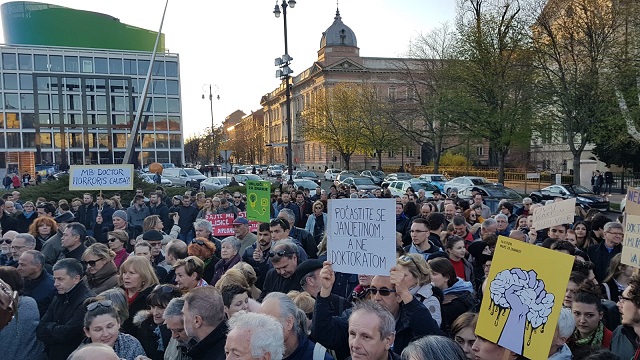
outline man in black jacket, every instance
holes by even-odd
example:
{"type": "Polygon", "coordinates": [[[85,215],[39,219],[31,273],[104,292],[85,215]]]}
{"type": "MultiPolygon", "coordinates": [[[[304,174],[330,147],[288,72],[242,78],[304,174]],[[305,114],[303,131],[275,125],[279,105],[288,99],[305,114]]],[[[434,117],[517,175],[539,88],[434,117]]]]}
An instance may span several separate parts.
{"type": "Polygon", "coordinates": [[[227,328],[226,322],[224,318],[224,306],[222,297],[219,291],[210,285],[193,289],[184,296],[185,303],[183,308],[184,328],[186,334],[192,338],[187,355],[193,360],[224,360],[226,356],[224,348],[226,340],[227,328]]]}
{"type": "Polygon", "coordinates": [[[53,275],[57,294],[36,329],[37,338],[44,343],[46,352],[49,360],[65,360],[78,346],[84,337],[83,328],[83,321],[86,310],[83,304],[86,299],[94,295],[87,287],[82,278],[84,273],[81,263],[74,259],[64,259],[57,262],[53,268],[53,275]]]}
{"type": "Polygon", "coordinates": [[[594,263],[595,267],[594,271],[596,279],[601,283],[607,275],[610,261],[617,254],[622,252],[622,245],[621,245],[624,235],[624,230],[621,223],[613,222],[609,222],[604,225],[604,242],[590,246],[587,250],[588,257],[594,263]]]}
{"type": "MultiPolygon", "coordinates": [[[[83,203],[78,209],[75,220],[80,223],[84,225],[86,229],[92,229],[91,223],[92,221],[92,217],[94,209],[93,198],[91,194],[85,193],[83,196],[83,203]]],[[[88,235],[92,235],[92,232],[88,235]]]]}
{"type": "Polygon", "coordinates": [[[78,223],[69,223],[63,232],[61,240],[62,251],[59,259],[72,258],[77,260],[80,262],[86,248],[84,244],[86,237],[86,230],[82,224],[78,223]]]}
{"type": "Polygon", "coordinates": [[[297,245],[292,242],[287,240],[281,240],[272,246],[272,250],[269,254],[273,268],[267,271],[259,300],[261,301],[265,296],[271,292],[278,292],[287,293],[292,290],[300,290],[299,277],[297,280],[294,275],[299,261],[297,245]]]}
{"type": "Polygon", "coordinates": [[[179,216],[178,225],[181,230],[177,238],[184,241],[189,245],[195,236],[194,227],[194,222],[196,221],[199,210],[191,205],[191,198],[186,196],[182,197],[182,205],[176,208],[175,209],[179,216]]]}
{"type": "Polygon", "coordinates": [[[4,205],[5,201],[0,198],[0,226],[2,234],[4,234],[8,231],[12,230],[14,231],[18,231],[18,220],[6,213],[4,209],[4,205]]]}
{"type": "MultiPolygon", "coordinates": [[[[386,308],[396,320],[395,329],[395,338],[393,344],[393,351],[398,355],[414,339],[428,335],[441,334],[440,329],[428,310],[421,302],[410,293],[407,278],[402,272],[393,267],[389,276],[374,276],[369,289],[370,299],[386,308]]],[[[332,316],[333,311],[330,297],[332,288],[335,281],[335,275],[330,262],[325,262],[320,274],[321,288],[319,295],[316,299],[313,320],[311,337],[327,348],[335,350],[338,359],[346,359],[349,355],[349,345],[348,320],[352,310],[347,308],[341,316],[332,316]]]]}
{"type": "Polygon", "coordinates": [[[297,240],[301,245],[305,251],[308,257],[314,259],[318,257],[317,254],[318,248],[314,238],[312,234],[304,229],[291,225],[295,223],[296,215],[292,210],[287,208],[282,208],[278,214],[278,218],[287,220],[290,225],[289,236],[293,239],[297,240]]]}
{"type": "Polygon", "coordinates": [[[151,192],[149,195],[149,209],[151,215],[158,215],[160,219],[163,223],[163,231],[168,234],[170,231],[172,224],[169,218],[169,209],[162,201],[161,195],[156,192],[151,192]]]}
{"type": "Polygon", "coordinates": [[[45,263],[45,257],[41,252],[34,250],[28,250],[19,257],[17,270],[24,280],[25,287],[24,296],[32,297],[36,301],[41,317],[45,315],[56,293],[53,277],[44,269],[45,263]]]}

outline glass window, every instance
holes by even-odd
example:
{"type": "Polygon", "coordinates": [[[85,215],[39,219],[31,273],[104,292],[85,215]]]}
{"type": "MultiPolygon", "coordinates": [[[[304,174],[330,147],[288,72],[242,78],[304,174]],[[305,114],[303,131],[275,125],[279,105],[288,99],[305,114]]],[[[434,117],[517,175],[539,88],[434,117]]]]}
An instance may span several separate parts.
{"type": "MultiPolygon", "coordinates": [[[[0,129],[4,128],[5,120],[5,115],[2,113],[0,113],[0,129]]],[[[0,135],[1,137],[1,133],[0,135]]]]}
{"type": "Polygon", "coordinates": [[[112,115],[112,124],[117,125],[125,125],[127,124],[126,117],[125,115],[112,115]]]}
{"type": "Polygon", "coordinates": [[[42,133],[41,131],[40,136],[40,143],[41,147],[45,147],[50,148],[52,144],[52,134],[50,133],[42,133]]]}
{"type": "Polygon", "coordinates": [[[81,72],[84,73],[92,73],[94,72],[94,68],[93,59],[88,57],[81,57],[80,60],[81,68],[81,72]]]}
{"type": "Polygon", "coordinates": [[[111,110],[114,111],[125,111],[125,98],[120,96],[112,96],[111,99],[111,110]]]}
{"type": "Polygon", "coordinates": [[[37,85],[37,89],[40,91],[46,91],[50,90],[50,78],[48,77],[37,77],[36,80],[37,85]]]}
{"type": "Polygon", "coordinates": [[[10,53],[3,53],[2,55],[3,69],[8,70],[17,70],[17,65],[16,54],[10,53]]]}
{"type": "Polygon", "coordinates": [[[107,115],[97,115],[97,123],[102,125],[106,125],[108,123],[107,119],[108,121],[107,115]]]}
{"type": "Polygon", "coordinates": [[[125,148],[126,146],[126,134],[122,134],[117,133],[113,134],[113,146],[117,148],[125,148]]]}
{"type": "Polygon", "coordinates": [[[54,147],[56,148],[60,148],[62,147],[62,143],[65,142],[66,138],[63,134],[59,133],[54,133],[54,147]]]}
{"type": "MultiPolygon", "coordinates": [[[[167,120],[166,116],[154,116],[155,128],[158,130],[167,130],[168,128],[167,124],[167,120]]],[[[153,130],[153,125],[149,125],[149,130],[153,130]]]]}
{"type": "Polygon", "coordinates": [[[167,80],[166,83],[166,91],[167,95],[177,95],[179,94],[179,90],[178,81],[174,80],[167,80]]]}
{"type": "Polygon", "coordinates": [[[66,114],[64,118],[64,123],[67,124],[81,124],[83,123],[82,118],[83,117],[79,114],[66,114]]]}
{"type": "Polygon", "coordinates": [[[179,131],[180,129],[180,117],[178,116],[169,116],[168,118],[169,124],[169,128],[170,132],[172,130],[179,131]]]}
{"type": "Polygon", "coordinates": [[[50,124],[50,114],[46,113],[40,113],[39,116],[39,123],[42,124],[50,124]]]}
{"type": "Polygon", "coordinates": [[[180,111],[180,103],[178,99],[167,99],[167,108],[169,113],[179,113],[180,111]]]}
{"type": "Polygon", "coordinates": [[[123,61],[122,59],[114,58],[110,58],[109,61],[109,70],[110,74],[123,74],[123,61]]]}
{"type": "Polygon", "coordinates": [[[108,60],[105,58],[100,58],[96,57],[94,60],[95,64],[95,73],[102,74],[108,74],[109,70],[108,69],[108,60]]]}
{"type": "Polygon", "coordinates": [[[95,96],[93,95],[87,95],[86,98],[87,107],[87,111],[92,111],[96,110],[95,103],[95,96]]]}
{"type": "Polygon", "coordinates": [[[49,57],[50,71],[61,72],[63,71],[63,57],[58,55],[50,55],[49,57]]]}
{"type": "Polygon", "coordinates": [[[65,89],[70,92],[76,92],[80,91],[80,79],[78,78],[65,78],[65,85],[66,85],[65,89]]]}
{"type": "Polygon", "coordinates": [[[153,80],[152,91],[153,94],[166,94],[167,92],[164,80],[153,80]]]}
{"type": "Polygon", "coordinates": [[[66,56],[64,57],[65,61],[65,71],[68,72],[79,72],[79,60],[77,56],[66,56]]]}
{"type": "Polygon", "coordinates": [[[34,95],[32,94],[22,94],[20,95],[21,101],[21,109],[24,110],[33,110],[35,109],[34,102],[34,95]]]}
{"type": "Polygon", "coordinates": [[[153,72],[153,74],[151,75],[158,76],[165,76],[165,65],[164,61],[156,61],[158,60],[154,61],[153,72]]]}
{"type": "Polygon", "coordinates": [[[170,162],[169,153],[168,151],[158,151],[157,154],[157,161],[160,162],[170,162]]]}
{"type": "Polygon", "coordinates": [[[5,135],[7,135],[7,146],[10,148],[21,148],[21,144],[20,139],[21,138],[20,133],[16,132],[9,132],[5,135]]]}
{"type": "Polygon", "coordinates": [[[19,115],[18,113],[6,113],[6,122],[7,128],[12,129],[18,129],[20,128],[19,115]]]}
{"type": "Polygon", "coordinates": [[[156,113],[166,113],[167,111],[167,99],[163,98],[154,98],[153,101],[153,111],[156,113]]]}
{"type": "Polygon", "coordinates": [[[32,75],[26,74],[21,74],[19,75],[20,81],[20,89],[23,90],[33,90],[33,79],[32,75]]]}
{"type": "Polygon", "coordinates": [[[98,136],[98,142],[100,147],[109,147],[109,139],[108,134],[104,133],[99,133],[98,136]]]}
{"type": "Polygon", "coordinates": [[[170,162],[174,164],[181,164],[181,152],[172,151],[171,153],[170,151],[170,162]]]}
{"type": "Polygon", "coordinates": [[[66,102],[65,106],[65,110],[80,110],[82,109],[81,96],[79,95],[75,95],[67,94],[65,98],[66,102]]]}
{"type": "MultiPolygon", "coordinates": [[[[36,118],[34,113],[23,113],[21,114],[22,122],[22,128],[25,129],[33,129],[36,121],[36,118]]],[[[36,145],[31,145],[34,146],[36,145]]]]}
{"type": "Polygon", "coordinates": [[[47,55],[42,55],[36,54],[35,56],[34,54],[35,70],[38,71],[48,71],[49,69],[49,63],[47,57],[47,55]]]}
{"type": "Polygon", "coordinates": [[[19,68],[21,70],[25,70],[32,71],[33,69],[32,59],[32,55],[28,54],[18,54],[19,68]]]}
{"type": "Polygon", "coordinates": [[[137,75],[137,67],[136,60],[134,59],[125,59],[123,60],[124,74],[127,75],[137,75]]]}
{"type": "Polygon", "coordinates": [[[18,94],[5,94],[5,109],[18,109],[19,107],[19,103],[18,98],[19,100],[18,94]]]}
{"type": "Polygon", "coordinates": [[[169,134],[169,137],[170,147],[173,148],[181,149],[182,147],[180,139],[181,139],[181,136],[177,134],[169,134]]]}
{"type": "Polygon", "coordinates": [[[94,79],[85,79],[85,91],[88,92],[94,92],[95,90],[95,83],[94,79]]]}
{"type": "Polygon", "coordinates": [[[41,110],[49,110],[50,108],[50,101],[49,95],[43,94],[45,95],[39,94],[38,97],[38,109],[41,110]]]}
{"type": "Polygon", "coordinates": [[[138,75],[146,75],[148,71],[150,62],[149,60],[139,60],[138,63],[138,75]]]}
{"type": "Polygon", "coordinates": [[[110,88],[111,93],[123,93],[124,91],[124,80],[110,80],[110,88]]]}
{"type": "Polygon", "coordinates": [[[17,90],[18,88],[18,79],[17,74],[5,73],[4,75],[3,73],[4,85],[4,89],[11,90],[17,90]]]}
{"type": "Polygon", "coordinates": [[[101,93],[105,93],[106,91],[106,84],[105,79],[95,79],[95,91],[101,93]]]}
{"type": "Polygon", "coordinates": [[[177,62],[169,61],[167,61],[166,64],[166,76],[169,77],[178,77],[178,66],[177,62]]]}
{"type": "Polygon", "coordinates": [[[159,150],[160,148],[164,149],[168,148],[168,136],[167,134],[157,133],[155,135],[156,142],[156,146],[159,150]]]}
{"type": "Polygon", "coordinates": [[[95,109],[99,111],[107,111],[106,96],[99,95],[101,96],[96,96],[95,101],[96,102],[95,109]]]}
{"type": "Polygon", "coordinates": [[[50,79],[51,85],[50,87],[52,92],[57,92],[59,88],[58,83],[58,78],[54,77],[51,77],[50,79]]]}
{"type": "Polygon", "coordinates": [[[59,124],[63,123],[61,121],[60,115],[58,113],[54,113],[53,115],[52,113],[52,124],[59,124]]]}
{"type": "Polygon", "coordinates": [[[59,110],[60,108],[60,96],[57,94],[52,94],[51,97],[51,109],[54,110],[59,110]]]}

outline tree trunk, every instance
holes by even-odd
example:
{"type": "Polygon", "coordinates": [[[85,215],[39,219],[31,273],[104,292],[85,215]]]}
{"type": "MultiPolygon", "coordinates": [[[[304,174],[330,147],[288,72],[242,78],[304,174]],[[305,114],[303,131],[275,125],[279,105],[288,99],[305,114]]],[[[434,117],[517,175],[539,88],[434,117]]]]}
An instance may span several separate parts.
{"type": "Polygon", "coordinates": [[[376,150],[377,159],[378,165],[378,170],[381,171],[382,171],[382,162],[381,158],[382,150],[376,150]]]}
{"type": "Polygon", "coordinates": [[[435,150],[434,155],[434,173],[439,173],[439,164],[442,154],[440,150],[435,150]]]}
{"type": "Polygon", "coordinates": [[[574,154],[573,155],[572,165],[573,169],[573,184],[578,185],[580,184],[580,179],[581,177],[580,173],[581,169],[580,159],[581,161],[581,155],[580,153],[574,154]]]}
{"type": "Polygon", "coordinates": [[[345,170],[350,170],[350,162],[351,154],[343,153],[341,153],[342,159],[344,160],[345,164],[345,170]]]}
{"type": "Polygon", "coordinates": [[[507,152],[503,150],[499,150],[498,152],[497,150],[498,170],[498,183],[504,184],[505,172],[505,160],[507,152]]]}

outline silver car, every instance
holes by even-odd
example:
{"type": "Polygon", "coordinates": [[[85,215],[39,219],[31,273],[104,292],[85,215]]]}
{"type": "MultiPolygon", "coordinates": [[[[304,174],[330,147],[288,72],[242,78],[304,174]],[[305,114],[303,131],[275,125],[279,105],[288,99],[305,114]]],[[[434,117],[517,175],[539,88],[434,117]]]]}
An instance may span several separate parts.
{"type": "Polygon", "coordinates": [[[182,186],[190,188],[199,188],[202,181],[206,179],[204,175],[197,170],[192,168],[171,168],[167,169],[164,169],[161,177],[166,178],[172,182],[174,186],[182,186]]]}
{"type": "Polygon", "coordinates": [[[228,186],[231,177],[218,176],[220,177],[210,177],[204,180],[200,184],[200,191],[216,191],[228,186]]]}

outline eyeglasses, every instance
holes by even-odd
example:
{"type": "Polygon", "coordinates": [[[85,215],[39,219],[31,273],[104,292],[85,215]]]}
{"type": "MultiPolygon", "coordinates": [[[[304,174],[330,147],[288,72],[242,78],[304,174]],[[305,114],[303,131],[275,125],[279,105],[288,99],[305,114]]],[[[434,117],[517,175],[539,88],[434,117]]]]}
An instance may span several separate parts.
{"type": "Polygon", "coordinates": [[[192,243],[194,243],[198,245],[203,246],[205,245],[204,241],[200,240],[192,240],[192,243]]]}
{"type": "Polygon", "coordinates": [[[293,255],[295,253],[289,251],[281,250],[281,251],[274,252],[276,251],[270,251],[269,253],[269,257],[271,258],[277,256],[281,257],[289,255],[293,255]]]}
{"type": "Polygon", "coordinates": [[[232,198],[237,199],[241,199],[241,197],[239,196],[235,196],[232,198]]]}
{"type": "Polygon", "coordinates": [[[11,244],[13,240],[9,239],[2,239],[2,243],[11,244]]]}
{"type": "Polygon", "coordinates": [[[86,266],[87,265],[91,267],[95,267],[98,261],[103,260],[101,259],[97,259],[99,260],[94,260],[82,261],[81,263],[86,266]]]}
{"type": "Polygon", "coordinates": [[[12,248],[10,249],[17,251],[18,251],[26,247],[27,246],[23,246],[15,245],[10,247],[12,248]]]}
{"type": "Polygon", "coordinates": [[[119,241],[119,239],[117,238],[108,238],[108,241],[111,242],[119,241]]]}
{"type": "Polygon", "coordinates": [[[606,232],[608,233],[615,236],[624,236],[624,233],[614,232],[606,232]]]}
{"type": "Polygon", "coordinates": [[[371,287],[367,288],[367,290],[370,294],[374,295],[374,296],[379,293],[380,295],[384,297],[388,296],[392,293],[395,293],[396,291],[395,289],[391,289],[383,288],[378,289],[373,287],[371,287]]]}
{"type": "Polygon", "coordinates": [[[634,299],[621,295],[620,294],[618,302],[621,303],[623,303],[627,301],[631,301],[634,299]]]}
{"type": "Polygon", "coordinates": [[[91,303],[86,307],[87,311],[92,311],[99,307],[103,307],[107,308],[112,307],[113,304],[111,300],[101,300],[103,301],[98,301],[91,303]]]}

